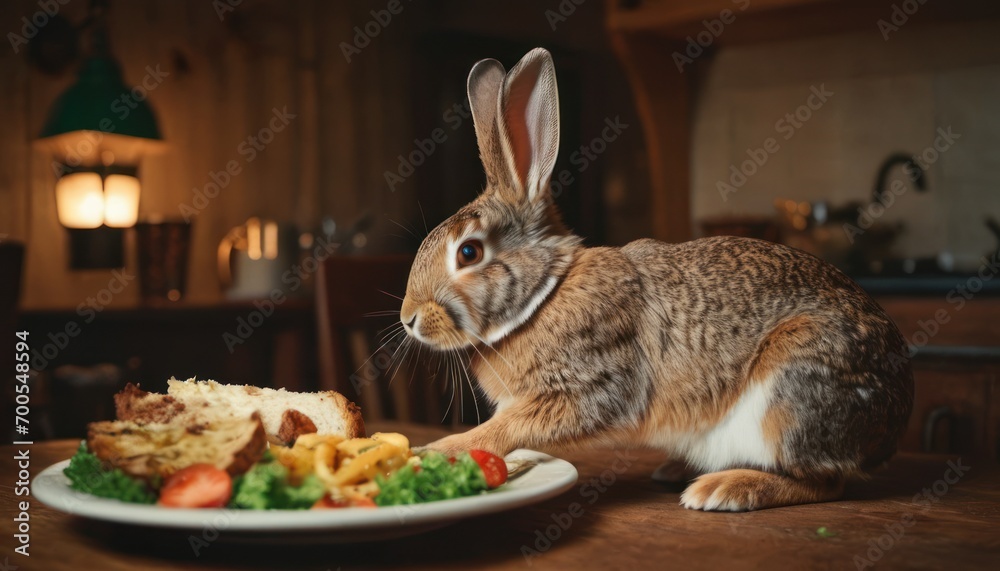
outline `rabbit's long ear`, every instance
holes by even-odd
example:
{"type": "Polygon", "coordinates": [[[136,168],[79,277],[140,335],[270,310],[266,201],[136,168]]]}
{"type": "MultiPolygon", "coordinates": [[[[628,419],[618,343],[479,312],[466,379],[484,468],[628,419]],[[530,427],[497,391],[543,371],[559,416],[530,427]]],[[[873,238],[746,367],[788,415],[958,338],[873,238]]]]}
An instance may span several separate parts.
{"type": "Polygon", "coordinates": [[[494,59],[484,59],[474,65],[468,77],[467,88],[480,154],[486,172],[488,186],[497,186],[501,180],[506,182],[508,169],[500,139],[497,120],[498,102],[505,75],[505,71],[501,63],[494,59]]]}
{"type": "Polygon", "coordinates": [[[559,142],[559,111],[558,92],[554,66],[550,53],[542,48],[535,48],[525,55],[510,72],[505,79],[498,104],[498,121],[500,137],[510,174],[510,181],[517,196],[511,197],[516,200],[533,200],[541,196],[547,196],[547,188],[557,157],[559,142]]]}

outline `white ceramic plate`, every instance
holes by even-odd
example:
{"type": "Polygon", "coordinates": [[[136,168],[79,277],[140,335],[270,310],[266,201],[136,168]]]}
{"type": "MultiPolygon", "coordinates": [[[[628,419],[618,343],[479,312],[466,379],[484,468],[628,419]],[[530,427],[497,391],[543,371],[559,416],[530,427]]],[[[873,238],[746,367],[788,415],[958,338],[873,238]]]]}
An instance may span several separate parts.
{"type": "Polygon", "coordinates": [[[507,460],[538,461],[536,465],[498,489],[482,495],[414,505],[376,508],[349,508],[326,510],[280,510],[268,511],[213,509],[183,509],[134,504],[96,497],[70,489],[68,479],[62,473],[70,460],[61,461],[43,470],[32,482],[31,495],[55,509],[81,517],[127,525],[189,530],[197,534],[235,541],[260,541],[272,537],[285,543],[297,540],[345,543],[386,539],[429,531],[466,518],[504,511],[537,503],[560,494],[576,484],[578,473],[571,463],[538,452],[519,449],[507,456],[507,460]]]}

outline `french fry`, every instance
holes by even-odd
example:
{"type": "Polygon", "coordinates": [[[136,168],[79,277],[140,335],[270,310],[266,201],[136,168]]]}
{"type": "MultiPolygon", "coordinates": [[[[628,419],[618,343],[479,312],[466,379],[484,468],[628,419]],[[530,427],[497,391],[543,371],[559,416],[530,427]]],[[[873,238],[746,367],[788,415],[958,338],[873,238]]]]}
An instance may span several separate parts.
{"type": "Polygon", "coordinates": [[[376,441],[383,442],[393,445],[402,450],[410,450],[410,444],[408,438],[401,434],[397,433],[374,433],[371,438],[376,441]]]}
{"type": "Polygon", "coordinates": [[[376,433],[370,438],[358,438],[346,440],[336,436],[309,434],[300,436],[293,447],[272,446],[272,453],[289,471],[290,478],[298,482],[313,472],[322,481],[333,498],[371,498],[378,494],[379,489],[374,477],[380,473],[388,475],[411,460],[409,441],[405,436],[395,433],[376,433]]]}
{"type": "Polygon", "coordinates": [[[381,443],[352,459],[350,463],[346,463],[333,474],[333,484],[339,486],[359,483],[366,480],[371,480],[378,471],[377,463],[397,453],[397,449],[392,445],[381,443]]]}
{"type": "Polygon", "coordinates": [[[279,462],[289,470],[289,478],[293,484],[297,484],[313,470],[312,461],[313,453],[304,449],[290,448],[283,446],[272,445],[270,449],[272,453],[279,462]]]}
{"type": "Polygon", "coordinates": [[[338,452],[343,454],[346,457],[355,457],[361,454],[364,449],[369,448],[379,443],[372,438],[353,438],[355,439],[346,440],[336,445],[338,452]]]}
{"type": "Polygon", "coordinates": [[[321,443],[316,448],[314,454],[314,472],[324,483],[328,489],[334,488],[338,485],[336,481],[332,467],[337,454],[336,448],[327,443],[321,443]]]}

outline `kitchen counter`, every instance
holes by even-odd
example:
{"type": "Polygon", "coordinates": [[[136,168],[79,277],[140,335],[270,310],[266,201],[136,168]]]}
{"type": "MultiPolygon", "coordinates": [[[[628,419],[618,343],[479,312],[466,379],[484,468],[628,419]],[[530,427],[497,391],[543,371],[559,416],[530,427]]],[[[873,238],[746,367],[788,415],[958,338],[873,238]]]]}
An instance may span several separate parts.
{"type": "Polygon", "coordinates": [[[1000,277],[992,279],[996,274],[986,274],[986,280],[982,279],[975,273],[968,274],[885,276],[865,276],[851,277],[871,295],[902,295],[947,296],[965,295],[984,296],[1000,296],[1000,277]]]}

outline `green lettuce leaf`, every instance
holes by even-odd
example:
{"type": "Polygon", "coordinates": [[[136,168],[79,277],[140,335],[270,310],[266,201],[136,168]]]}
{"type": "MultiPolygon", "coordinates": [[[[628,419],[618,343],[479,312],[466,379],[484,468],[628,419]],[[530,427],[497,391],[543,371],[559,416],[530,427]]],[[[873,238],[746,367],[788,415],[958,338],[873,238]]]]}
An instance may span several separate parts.
{"type": "Polygon", "coordinates": [[[266,454],[264,459],[252,467],[249,471],[235,479],[233,485],[233,495],[230,502],[230,507],[238,509],[308,509],[325,494],[326,490],[319,478],[312,474],[308,475],[298,486],[289,484],[287,468],[275,460],[270,454],[266,454]]]}
{"type": "Polygon", "coordinates": [[[466,453],[459,454],[452,464],[447,457],[438,453],[430,452],[422,456],[420,469],[416,471],[412,465],[405,466],[388,477],[376,476],[380,491],[374,502],[379,506],[389,506],[422,503],[481,494],[488,490],[485,478],[478,464],[466,453]]]}
{"type": "Polygon", "coordinates": [[[85,441],[80,444],[76,453],[71,459],[69,464],[62,473],[70,480],[72,489],[91,494],[100,497],[119,500],[125,502],[147,504],[156,503],[157,496],[144,481],[129,476],[119,469],[108,469],[104,468],[99,458],[89,451],[85,441]]]}

